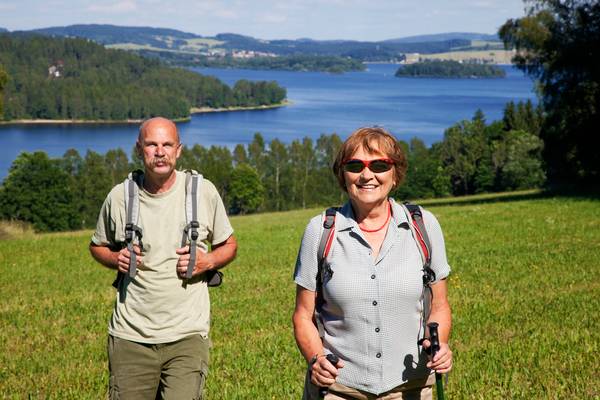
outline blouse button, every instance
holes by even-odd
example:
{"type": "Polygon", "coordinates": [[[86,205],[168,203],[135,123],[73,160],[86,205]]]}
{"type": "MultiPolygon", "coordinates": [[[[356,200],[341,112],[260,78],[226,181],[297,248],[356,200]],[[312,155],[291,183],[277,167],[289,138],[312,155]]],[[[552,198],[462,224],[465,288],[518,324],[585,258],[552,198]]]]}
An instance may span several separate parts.
{"type": "Polygon", "coordinates": [[[376,306],[377,305],[377,301],[373,301],[372,305],[373,303],[373,306],[376,306]]]}
{"type": "Polygon", "coordinates": [[[380,332],[380,328],[378,326],[376,329],[375,327],[375,332],[378,332],[376,333],[380,332]]]}
{"type": "Polygon", "coordinates": [[[381,356],[381,353],[377,353],[376,356],[377,358],[381,358],[382,354],[381,356]]]}
{"type": "Polygon", "coordinates": [[[375,279],[376,277],[376,276],[374,273],[372,276],[371,274],[371,279],[375,279]]]}

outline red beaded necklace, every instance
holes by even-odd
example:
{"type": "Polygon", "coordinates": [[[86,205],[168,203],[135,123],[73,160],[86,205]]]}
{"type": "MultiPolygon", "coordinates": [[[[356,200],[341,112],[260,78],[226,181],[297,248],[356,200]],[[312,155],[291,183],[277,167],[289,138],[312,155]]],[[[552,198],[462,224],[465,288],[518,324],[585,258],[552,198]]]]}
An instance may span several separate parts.
{"type": "Polygon", "coordinates": [[[391,206],[389,202],[388,203],[388,210],[387,217],[383,225],[378,228],[374,229],[366,229],[360,226],[360,223],[359,225],[360,230],[367,233],[372,233],[377,232],[383,229],[388,223],[390,219],[391,215],[391,206]]]}

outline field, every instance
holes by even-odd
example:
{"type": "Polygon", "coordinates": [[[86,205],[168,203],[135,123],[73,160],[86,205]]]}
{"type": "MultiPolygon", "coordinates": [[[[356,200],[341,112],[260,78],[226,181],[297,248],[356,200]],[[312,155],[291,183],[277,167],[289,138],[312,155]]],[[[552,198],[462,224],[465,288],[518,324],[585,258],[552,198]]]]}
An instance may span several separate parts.
{"type": "MultiPolygon", "coordinates": [[[[474,199],[454,204],[429,202],[427,207],[437,215],[445,233],[448,255],[453,271],[450,280],[450,301],[453,308],[454,324],[451,344],[456,361],[446,389],[448,399],[599,399],[600,303],[600,200],[586,197],[547,197],[531,192],[520,196],[474,199]]],[[[38,235],[0,241],[0,399],[106,399],[107,369],[105,351],[106,327],[114,299],[113,273],[95,264],[86,251],[91,232],[38,235]]],[[[240,245],[238,259],[225,270],[224,286],[210,290],[213,304],[212,356],[207,391],[207,399],[300,399],[305,365],[294,343],[291,327],[291,315],[294,303],[293,266],[301,234],[308,219],[319,209],[237,217],[232,219],[240,245]]]]}
{"type": "Polygon", "coordinates": [[[488,50],[455,51],[443,53],[423,54],[419,56],[421,61],[426,60],[448,60],[459,61],[482,60],[494,64],[511,64],[511,60],[515,53],[509,50],[495,49],[488,50]]]}

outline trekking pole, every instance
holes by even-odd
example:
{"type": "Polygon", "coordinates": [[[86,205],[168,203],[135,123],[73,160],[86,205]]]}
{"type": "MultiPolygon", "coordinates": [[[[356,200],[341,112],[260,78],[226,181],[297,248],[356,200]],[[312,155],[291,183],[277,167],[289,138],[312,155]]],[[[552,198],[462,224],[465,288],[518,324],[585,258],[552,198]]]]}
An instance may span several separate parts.
{"type": "MultiPolygon", "coordinates": [[[[326,359],[335,367],[339,361],[339,359],[336,355],[332,354],[327,354],[326,359]]],[[[328,387],[320,387],[319,390],[319,398],[324,398],[328,391],[328,387]]]]}
{"type": "MultiPolygon", "coordinates": [[[[431,354],[432,360],[440,349],[439,341],[438,328],[439,324],[436,322],[432,322],[427,325],[429,329],[429,333],[431,345],[431,354]]],[[[444,392],[442,378],[442,374],[435,372],[436,382],[436,392],[438,400],[444,400],[444,392]]]]}

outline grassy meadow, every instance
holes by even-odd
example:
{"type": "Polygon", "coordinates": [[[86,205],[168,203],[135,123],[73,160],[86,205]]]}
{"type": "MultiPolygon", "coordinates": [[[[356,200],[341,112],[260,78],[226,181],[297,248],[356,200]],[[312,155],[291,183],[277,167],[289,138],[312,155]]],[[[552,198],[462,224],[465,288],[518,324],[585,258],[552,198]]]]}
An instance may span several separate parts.
{"type": "MultiPolygon", "coordinates": [[[[455,363],[446,388],[447,399],[600,399],[600,376],[597,366],[600,338],[600,200],[582,197],[550,197],[530,193],[502,198],[487,197],[458,202],[427,202],[427,207],[437,215],[444,230],[449,260],[453,270],[450,280],[450,297],[454,320],[452,339],[455,363]]],[[[95,264],[87,252],[91,232],[29,235],[0,241],[0,399],[105,399],[108,377],[105,349],[107,324],[114,299],[113,272],[95,264]]],[[[206,394],[208,399],[300,399],[305,366],[292,337],[291,320],[295,290],[292,275],[298,245],[307,220],[321,210],[302,210],[231,218],[240,246],[237,260],[226,269],[223,287],[211,289],[213,329],[211,335],[214,344],[206,394]]]]}

